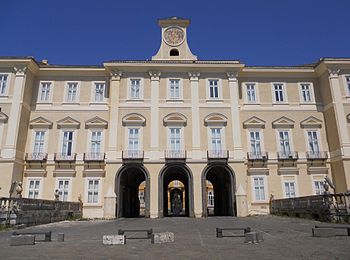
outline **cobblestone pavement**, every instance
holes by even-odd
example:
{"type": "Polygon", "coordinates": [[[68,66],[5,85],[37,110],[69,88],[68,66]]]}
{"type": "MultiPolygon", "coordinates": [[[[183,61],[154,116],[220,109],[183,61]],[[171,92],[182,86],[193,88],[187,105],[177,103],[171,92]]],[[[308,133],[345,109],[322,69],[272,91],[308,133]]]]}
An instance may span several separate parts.
{"type": "Polygon", "coordinates": [[[311,228],[315,225],[329,225],[324,223],[302,219],[268,216],[260,216],[258,217],[235,218],[229,217],[212,217],[204,219],[180,218],[147,219],[143,218],[110,220],[63,222],[31,227],[19,231],[52,231],[53,242],[41,242],[31,246],[10,246],[11,231],[0,232],[0,259],[144,259],[273,259],[350,259],[350,237],[315,238],[311,236],[311,228]],[[127,239],[127,245],[116,245],[108,246],[102,244],[102,236],[106,234],[117,234],[118,228],[140,229],[153,228],[153,232],[163,232],[167,231],[175,233],[175,243],[151,244],[150,240],[127,239]],[[257,244],[244,244],[244,238],[216,238],[215,227],[244,227],[250,226],[253,231],[262,231],[264,235],[264,242],[257,244]],[[57,242],[57,233],[65,233],[65,242],[57,242]]]}

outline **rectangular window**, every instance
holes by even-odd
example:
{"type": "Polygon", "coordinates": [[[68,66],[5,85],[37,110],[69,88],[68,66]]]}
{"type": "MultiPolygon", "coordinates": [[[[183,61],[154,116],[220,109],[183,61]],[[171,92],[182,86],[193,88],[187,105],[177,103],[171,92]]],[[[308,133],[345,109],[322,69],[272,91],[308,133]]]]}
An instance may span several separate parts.
{"type": "Polygon", "coordinates": [[[323,195],[324,193],[324,182],[322,181],[314,181],[315,194],[318,195],[323,195]]]}
{"type": "Polygon", "coordinates": [[[346,86],[348,91],[348,97],[350,94],[350,76],[347,76],[345,77],[346,81],[346,85],[348,86],[346,86]]]}
{"type": "Polygon", "coordinates": [[[251,153],[254,155],[261,155],[261,147],[260,136],[260,132],[256,131],[252,131],[251,133],[250,131],[250,137],[251,153]]]}
{"type": "Polygon", "coordinates": [[[170,79],[169,82],[169,98],[172,99],[179,99],[180,97],[180,80],[178,79],[170,79]]]}
{"type": "Polygon", "coordinates": [[[295,189],[295,183],[293,182],[284,182],[285,196],[285,198],[294,198],[296,196],[295,189]]]}
{"type": "Polygon", "coordinates": [[[101,131],[95,131],[91,132],[91,153],[94,154],[99,154],[101,151],[102,133],[101,131]]]}
{"type": "Polygon", "coordinates": [[[40,180],[31,180],[29,181],[28,198],[37,199],[38,199],[39,195],[40,184],[40,180]]]}
{"type": "Polygon", "coordinates": [[[72,155],[73,137],[73,132],[71,131],[65,131],[64,133],[63,131],[63,136],[62,151],[62,155],[68,155],[68,156],[72,155]]]}
{"type": "Polygon", "coordinates": [[[318,140],[317,131],[308,131],[307,133],[308,137],[309,149],[310,152],[317,153],[319,152],[319,144],[318,140]]]}
{"type": "Polygon", "coordinates": [[[211,149],[214,151],[221,151],[222,149],[221,131],[221,128],[211,128],[211,149]]]}
{"type": "Polygon", "coordinates": [[[209,97],[211,98],[218,99],[219,97],[219,91],[218,80],[209,80],[209,97]]]}
{"type": "Polygon", "coordinates": [[[264,177],[255,177],[253,178],[254,186],[254,190],[255,200],[258,201],[264,201],[266,199],[265,194],[264,177]]]}
{"type": "Polygon", "coordinates": [[[283,85],[284,84],[276,84],[272,85],[274,86],[274,92],[275,102],[285,102],[284,92],[283,85]]]}
{"type": "Polygon", "coordinates": [[[45,132],[43,131],[36,131],[35,134],[34,144],[33,151],[34,154],[38,154],[43,153],[44,149],[44,142],[45,132]]]}
{"type": "Polygon", "coordinates": [[[179,128],[170,128],[170,150],[173,151],[180,151],[181,149],[181,129],[179,128]]]}
{"type": "Polygon", "coordinates": [[[88,203],[98,203],[99,189],[99,180],[88,180],[88,203]]]}
{"type": "Polygon", "coordinates": [[[135,152],[139,151],[139,129],[137,128],[129,128],[128,146],[128,150],[131,151],[135,151],[135,152]]]}
{"type": "Polygon", "coordinates": [[[94,100],[96,102],[102,102],[104,99],[105,83],[95,83],[94,100]]]}
{"type": "Polygon", "coordinates": [[[289,138],[289,132],[287,131],[280,131],[279,133],[280,151],[280,152],[286,156],[288,156],[291,152],[291,150],[289,138]]]}
{"type": "Polygon", "coordinates": [[[208,193],[208,206],[214,206],[214,194],[212,190],[209,190],[208,193]]]}
{"type": "Polygon", "coordinates": [[[142,207],[146,206],[145,205],[145,197],[144,192],[143,190],[139,190],[138,193],[139,200],[141,208],[142,207]]]}
{"type": "Polygon", "coordinates": [[[67,92],[67,102],[75,102],[77,101],[77,97],[78,83],[74,82],[70,82],[68,83],[67,92]]]}
{"type": "Polygon", "coordinates": [[[256,93],[255,84],[249,83],[250,84],[246,84],[246,88],[247,100],[248,103],[255,103],[257,99],[256,97],[256,93]]]}
{"type": "Polygon", "coordinates": [[[40,92],[40,101],[46,102],[50,100],[51,84],[50,82],[43,82],[41,83],[40,92]]]}
{"type": "Polygon", "coordinates": [[[312,101],[311,94],[311,88],[310,84],[301,84],[301,88],[302,100],[304,102],[310,102],[312,101]]]}
{"type": "Polygon", "coordinates": [[[6,75],[0,75],[0,95],[6,95],[7,93],[7,84],[8,76],[6,75]]]}
{"type": "Polygon", "coordinates": [[[69,180],[58,180],[58,188],[59,200],[62,201],[68,201],[69,187],[69,180]]]}
{"type": "Polygon", "coordinates": [[[130,82],[131,86],[130,84],[130,98],[135,99],[139,99],[140,97],[140,86],[141,80],[139,79],[131,79],[130,82]]]}

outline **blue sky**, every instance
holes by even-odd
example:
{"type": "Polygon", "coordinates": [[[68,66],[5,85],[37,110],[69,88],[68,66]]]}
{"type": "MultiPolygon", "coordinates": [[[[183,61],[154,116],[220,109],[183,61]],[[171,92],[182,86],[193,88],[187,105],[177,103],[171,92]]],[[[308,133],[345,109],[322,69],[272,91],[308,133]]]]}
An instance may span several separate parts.
{"type": "Polygon", "coordinates": [[[1,6],[0,24],[1,31],[0,56],[34,56],[37,60],[48,59],[51,64],[97,65],[112,59],[140,60],[149,59],[157,52],[160,44],[160,31],[156,19],[173,16],[191,18],[191,24],[188,30],[188,39],[191,50],[200,59],[230,60],[237,59],[248,65],[297,65],[314,62],[322,57],[350,57],[350,1],[346,0],[247,0],[243,1],[227,0],[198,1],[184,0],[172,1],[162,0],[5,0],[0,0],[1,6]]]}

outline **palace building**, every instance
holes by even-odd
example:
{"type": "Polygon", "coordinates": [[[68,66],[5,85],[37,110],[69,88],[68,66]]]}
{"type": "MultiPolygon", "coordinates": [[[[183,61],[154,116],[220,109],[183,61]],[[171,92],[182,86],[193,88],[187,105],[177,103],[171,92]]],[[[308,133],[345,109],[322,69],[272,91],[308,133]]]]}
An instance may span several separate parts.
{"type": "Polygon", "coordinates": [[[322,194],[325,175],[332,179],[338,192],[346,192],[350,187],[350,58],[322,58],[317,63],[300,66],[248,66],[237,60],[200,60],[190,50],[187,40],[188,19],[172,17],[158,20],[162,37],[159,51],[149,60],[112,60],[97,66],[76,66],[54,65],[45,60],[40,62],[31,57],[0,57],[0,196],[8,197],[12,182],[23,182],[23,197],[54,200],[56,189],[60,200],[82,201],[84,217],[95,218],[134,217],[142,215],[153,218],[171,216],[205,217],[209,215],[243,216],[269,213],[270,197],[281,198],[322,194]]]}

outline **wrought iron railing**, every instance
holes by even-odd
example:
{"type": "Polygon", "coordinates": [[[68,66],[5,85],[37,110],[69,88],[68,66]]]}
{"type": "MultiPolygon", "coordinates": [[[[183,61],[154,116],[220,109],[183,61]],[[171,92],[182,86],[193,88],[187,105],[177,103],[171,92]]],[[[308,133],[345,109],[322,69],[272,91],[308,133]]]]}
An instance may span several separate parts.
{"type": "Polygon", "coordinates": [[[105,159],[105,153],[84,153],[84,161],[104,161],[105,159]]]}
{"type": "Polygon", "coordinates": [[[228,159],[229,157],[229,151],[227,150],[208,150],[207,153],[207,158],[210,159],[228,159]]]}
{"type": "Polygon", "coordinates": [[[308,151],[307,153],[306,151],[306,156],[308,160],[324,160],[328,159],[328,153],[325,151],[308,151]]]}
{"type": "Polygon", "coordinates": [[[144,159],[144,151],[142,150],[126,150],[122,151],[122,159],[124,159],[139,160],[144,159]]]}
{"type": "Polygon", "coordinates": [[[46,161],[47,159],[47,153],[43,153],[42,152],[38,153],[26,153],[25,160],[28,161],[46,161]]]}
{"type": "Polygon", "coordinates": [[[70,155],[63,153],[55,153],[54,158],[55,161],[75,161],[76,159],[76,153],[74,153],[70,155]]]}
{"type": "Polygon", "coordinates": [[[261,161],[267,161],[268,159],[268,153],[263,151],[259,152],[248,152],[247,155],[248,160],[252,161],[256,160],[261,161]]]}
{"type": "Polygon", "coordinates": [[[289,152],[278,152],[277,155],[279,160],[297,160],[298,158],[298,153],[293,151],[289,152]]]}
{"type": "Polygon", "coordinates": [[[165,159],[186,159],[186,150],[165,150],[165,155],[164,153],[165,159]]]}

